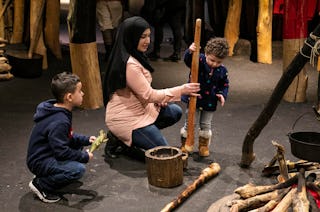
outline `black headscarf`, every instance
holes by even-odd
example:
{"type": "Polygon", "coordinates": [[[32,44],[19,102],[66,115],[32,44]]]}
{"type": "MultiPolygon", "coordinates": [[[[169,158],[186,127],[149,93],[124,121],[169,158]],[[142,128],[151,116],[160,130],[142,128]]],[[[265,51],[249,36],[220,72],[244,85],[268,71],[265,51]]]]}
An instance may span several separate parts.
{"type": "Polygon", "coordinates": [[[147,57],[143,53],[137,50],[138,44],[142,34],[146,29],[150,28],[149,24],[143,18],[136,16],[125,19],[121,24],[118,29],[115,42],[112,49],[109,59],[106,72],[104,77],[103,90],[104,104],[106,105],[115,91],[122,88],[125,88],[126,84],[126,66],[128,59],[130,55],[139,61],[143,66],[145,68],[151,72],[153,72],[153,68],[151,66],[148,62],[147,57]]]}

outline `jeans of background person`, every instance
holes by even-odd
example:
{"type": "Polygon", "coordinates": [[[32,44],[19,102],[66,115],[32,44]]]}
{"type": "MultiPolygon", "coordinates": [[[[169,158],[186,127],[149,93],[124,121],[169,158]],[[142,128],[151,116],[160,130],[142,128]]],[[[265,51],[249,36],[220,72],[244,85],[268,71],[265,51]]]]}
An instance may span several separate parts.
{"type": "Polygon", "coordinates": [[[97,22],[101,31],[104,31],[108,29],[113,29],[117,27],[120,23],[122,19],[123,15],[123,8],[121,2],[122,1],[109,1],[99,0],[98,2],[97,0],[96,11],[97,22]]]}
{"type": "Polygon", "coordinates": [[[175,104],[170,104],[166,107],[161,108],[159,115],[157,119],[154,124],[146,126],[147,127],[140,128],[133,131],[132,134],[133,145],[139,148],[146,150],[159,146],[168,146],[168,142],[162,134],[160,130],[161,129],[168,127],[176,123],[180,120],[182,115],[182,111],[181,107],[175,104]]]}
{"type": "Polygon", "coordinates": [[[38,179],[39,177],[39,183],[41,187],[45,190],[50,191],[55,191],[64,187],[79,179],[84,175],[85,171],[85,165],[76,161],[58,161],[54,160],[52,163],[48,164],[47,169],[44,173],[46,173],[38,176],[35,172],[38,179]]]}
{"type": "Polygon", "coordinates": [[[176,55],[177,56],[176,60],[180,60],[180,55],[182,43],[183,36],[182,33],[182,19],[184,11],[182,10],[178,10],[176,11],[172,11],[165,13],[164,17],[163,18],[159,23],[155,23],[154,26],[155,33],[154,48],[153,52],[154,52],[159,55],[160,51],[160,46],[163,40],[163,32],[164,26],[167,22],[168,23],[172,31],[173,37],[173,50],[174,50],[172,55],[176,55]]]}
{"type": "MultiPolygon", "coordinates": [[[[196,116],[195,125],[196,127],[199,123],[200,130],[204,131],[208,131],[211,130],[212,126],[212,119],[214,111],[207,111],[196,109],[196,116]]],[[[186,109],[185,116],[185,122],[184,129],[187,130],[188,128],[188,109],[186,109]]]]}

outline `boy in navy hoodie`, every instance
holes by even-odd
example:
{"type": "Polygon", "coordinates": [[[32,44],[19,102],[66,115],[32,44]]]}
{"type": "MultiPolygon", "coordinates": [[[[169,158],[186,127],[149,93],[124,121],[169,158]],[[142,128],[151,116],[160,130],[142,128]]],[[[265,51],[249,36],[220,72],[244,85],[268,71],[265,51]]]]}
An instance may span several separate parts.
{"type": "Polygon", "coordinates": [[[83,147],[91,144],[97,138],[94,136],[86,136],[74,133],[72,130],[72,109],[81,105],[83,100],[82,85],[78,76],[71,73],[63,72],[53,77],[51,84],[51,89],[55,99],[44,101],[38,105],[34,117],[35,124],[30,135],[27,157],[27,165],[30,170],[36,177],[29,183],[30,189],[44,202],[51,203],[59,201],[60,197],[56,191],[69,184],[81,178],[86,170],[84,164],[93,158],[93,154],[88,151],[84,151],[83,147]]]}

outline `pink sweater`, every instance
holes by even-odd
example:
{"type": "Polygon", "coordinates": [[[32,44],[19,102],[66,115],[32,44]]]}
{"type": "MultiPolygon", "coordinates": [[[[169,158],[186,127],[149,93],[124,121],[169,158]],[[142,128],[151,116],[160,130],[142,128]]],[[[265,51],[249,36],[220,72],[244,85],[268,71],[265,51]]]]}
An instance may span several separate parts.
{"type": "Polygon", "coordinates": [[[126,76],[127,84],[125,88],[118,90],[113,94],[111,100],[107,103],[105,121],[107,126],[110,131],[127,145],[131,147],[132,141],[132,130],[147,126],[155,122],[161,108],[156,103],[163,103],[175,101],[180,101],[183,86],[179,86],[165,89],[154,89],[151,87],[152,77],[150,72],[146,69],[134,58],[130,56],[127,63],[126,70],[126,76]]]}

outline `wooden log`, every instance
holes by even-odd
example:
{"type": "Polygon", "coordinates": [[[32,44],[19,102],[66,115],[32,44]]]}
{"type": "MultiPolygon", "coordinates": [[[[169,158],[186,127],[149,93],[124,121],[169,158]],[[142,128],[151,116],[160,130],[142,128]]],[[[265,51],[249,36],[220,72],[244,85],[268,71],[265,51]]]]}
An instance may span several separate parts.
{"type": "Polygon", "coordinates": [[[146,163],[148,176],[148,182],[154,186],[168,188],[177,186],[183,184],[183,169],[182,152],[179,148],[173,147],[169,147],[163,146],[165,147],[156,147],[146,151],[145,154],[146,163]]]}
{"type": "MultiPolygon", "coordinates": [[[[4,20],[2,17],[0,20],[0,37],[4,38],[5,36],[5,25],[4,20]]],[[[4,0],[0,0],[0,10],[4,9],[3,8],[4,0]]]]}
{"type": "Polygon", "coordinates": [[[24,24],[25,5],[25,0],[14,0],[13,8],[14,12],[13,23],[13,30],[10,42],[12,44],[22,43],[23,42],[24,24]]]}
{"type": "Polygon", "coordinates": [[[309,212],[309,205],[310,205],[307,197],[306,188],[305,171],[302,167],[299,171],[298,178],[298,186],[296,196],[293,200],[293,211],[296,212],[309,212]]]}
{"type": "MultiPolygon", "coordinates": [[[[288,88],[283,97],[283,100],[294,103],[305,102],[306,100],[306,93],[308,81],[307,68],[303,67],[300,72],[294,79],[288,88]]],[[[299,51],[302,46],[304,45],[304,40],[306,39],[301,38],[303,39],[283,39],[283,67],[286,67],[294,57],[299,51]]]]}
{"type": "MultiPolygon", "coordinates": [[[[300,161],[296,162],[286,161],[287,168],[289,173],[292,172],[298,171],[300,169],[298,168],[303,168],[307,171],[316,170],[316,169],[320,169],[320,164],[315,162],[304,161],[300,161]]],[[[262,172],[263,175],[265,176],[269,176],[273,174],[277,174],[279,171],[279,165],[276,165],[272,166],[265,166],[262,172]]]]}
{"type": "Polygon", "coordinates": [[[228,42],[229,46],[229,56],[232,56],[234,52],[233,52],[235,44],[236,44],[239,38],[240,29],[240,20],[242,4],[242,0],[230,0],[229,2],[228,13],[225,26],[224,35],[228,42]]]}
{"type": "Polygon", "coordinates": [[[60,26],[60,0],[48,0],[50,1],[46,1],[46,15],[44,33],[44,37],[46,45],[56,58],[61,59],[62,59],[61,47],[60,44],[59,36],[60,26]]]}
{"type": "Polygon", "coordinates": [[[215,176],[220,172],[220,165],[217,163],[211,163],[209,166],[202,170],[201,175],[190,185],[182,192],[178,195],[178,197],[164,207],[161,211],[162,212],[168,212],[172,211],[180,205],[194,192],[201,186],[206,182],[215,176]]]}
{"type": "Polygon", "coordinates": [[[297,190],[297,188],[292,188],[279,203],[272,211],[273,212],[282,212],[287,211],[290,206],[292,202],[294,197],[297,190]]]}
{"type": "MultiPolygon", "coordinates": [[[[292,0],[284,0],[283,31],[283,60],[284,68],[288,64],[304,44],[303,42],[308,35],[308,24],[309,18],[308,11],[313,7],[315,11],[317,1],[302,0],[298,1],[292,0]]],[[[306,101],[306,93],[308,77],[305,69],[301,69],[300,73],[297,75],[288,88],[283,97],[285,101],[297,103],[306,101]]]]}
{"type": "Polygon", "coordinates": [[[285,181],[289,179],[288,170],[284,156],[284,151],[285,153],[284,147],[275,141],[272,141],[272,143],[276,148],[277,146],[277,158],[279,165],[280,177],[281,177],[283,181],[285,181]]]}
{"type": "Polygon", "coordinates": [[[279,203],[285,195],[289,192],[291,188],[286,188],[288,189],[284,189],[284,191],[279,194],[279,196],[274,199],[271,200],[263,206],[249,211],[250,212],[265,212],[272,211],[279,203]]]}
{"type": "MultiPolygon", "coordinates": [[[[275,88],[269,100],[262,111],[259,116],[250,128],[247,133],[244,140],[242,148],[242,156],[240,166],[244,168],[248,168],[255,158],[255,155],[253,151],[253,147],[254,141],[268,122],[272,116],[280,102],[285,92],[295,77],[300,71],[304,66],[309,59],[303,55],[310,56],[311,50],[315,43],[316,39],[310,36],[306,39],[306,43],[301,50],[295,57],[282,75],[275,88]]],[[[320,32],[320,23],[313,32],[312,34],[319,38],[320,32]]]]}
{"type": "Polygon", "coordinates": [[[87,109],[96,109],[103,106],[102,87],[99,65],[98,58],[98,54],[96,40],[96,16],[95,18],[96,5],[96,1],[76,0],[71,0],[69,4],[69,11],[67,20],[69,33],[70,45],[70,53],[72,69],[73,73],[79,75],[84,85],[84,90],[85,94],[83,103],[83,107],[87,109]]]}
{"type": "Polygon", "coordinates": [[[250,183],[236,189],[234,192],[240,195],[240,197],[245,199],[256,196],[257,195],[273,191],[277,189],[282,189],[291,186],[297,182],[298,176],[295,176],[291,178],[284,182],[273,185],[256,186],[256,185],[250,183]]]}
{"type": "Polygon", "coordinates": [[[264,205],[271,200],[275,199],[285,191],[284,189],[279,189],[281,190],[274,190],[274,191],[263,194],[258,195],[245,199],[236,200],[232,201],[232,205],[230,209],[230,211],[238,211],[249,210],[255,208],[260,207],[263,205],[264,205]]]}
{"type": "Polygon", "coordinates": [[[79,76],[82,82],[83,86],[83,91],[85,94],[83,98],[83,103],[82,107],[86,109],[97,109],[103,106],[102,93],[102,87],[99,67],[97,49],[97,45],[95,41],[91,43],[87,43],[81,44],[70,43],[70,52],[72,71],[79,76]]]}
{"type": "Polygon", "coordinates": [[[259,0],[259,4],[258,21],[256,31],[257,29],[257,62],[269,64],[273,63],[272,62],[272,19],[273,5],[273,1],[271,0],[259,0]]]}
{"type": "MultiPolygon", "coordinates": [[[[195,96],[190,96],[188,108],[188,121],[187,138],[185,144],[185,148],[188,152],[192,152],[193,151],[194,141],[194,133],[195,123],[196,103],[197,97],[195,96]]],[[[194,83],[198,82],[198,76],[199,62],[200,46],[201,26],[201,18],[196,20],[194,41],[196,48],[195,52],[193,52],[192,57],[192,62],[191,71],[190,82],[194,83]]]]}

